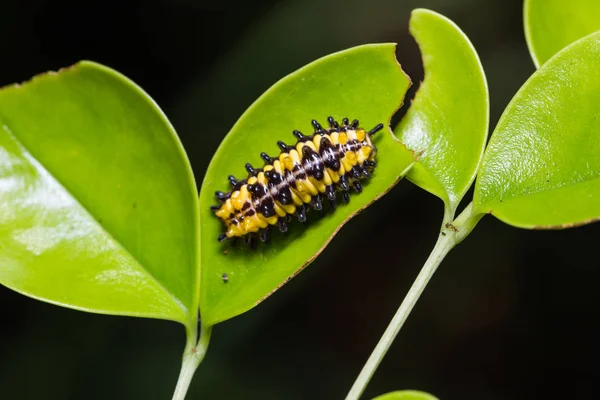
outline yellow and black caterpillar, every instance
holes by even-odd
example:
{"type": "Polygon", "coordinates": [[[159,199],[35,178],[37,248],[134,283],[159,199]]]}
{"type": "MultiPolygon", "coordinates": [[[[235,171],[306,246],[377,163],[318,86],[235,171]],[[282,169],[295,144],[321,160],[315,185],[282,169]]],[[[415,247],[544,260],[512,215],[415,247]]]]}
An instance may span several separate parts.
{"type": "Polygon", "coordinates": [[[249,175],[247,179],[237,180],[233,175],[228,177],[232,190],[226,193],[217,191],[215,196],[222,204],[210,207],[226,226],[226,231],[218,237],[219,242],[229,238],[244,237],[253,248],[256,244],[257,237],[264,242],[270,241],[270,226],[278,225],[280,232],[286,232],[292,215],[296,215],[300,222],[306,222],[307,203],[318,212],[323,210],[323,196],[328,199],[332,208],[336,208],[336,193],[341,191],[344,202],[349,202],[349,191],[351,187],[357,192],[363,191],[359,179],[370,177],[375,165],[376,149],[370,137],[383,128],[383,124],[379,124],[369,131],[360,128],[358,120],[351,122],[345,117],[340,125],[331,117],[328,117],[329,128],[325,129],[315,120],[311,120],[315,131],[309,137],[296,130],[292,132],[297,139],[295,146],[290,146],[281,141],[277,143],[281,151],[277,157],[271,157],[263,152],[261,156],[265,163],[263,168],[255,169],[249,163],[245,165],[249,175]]]}

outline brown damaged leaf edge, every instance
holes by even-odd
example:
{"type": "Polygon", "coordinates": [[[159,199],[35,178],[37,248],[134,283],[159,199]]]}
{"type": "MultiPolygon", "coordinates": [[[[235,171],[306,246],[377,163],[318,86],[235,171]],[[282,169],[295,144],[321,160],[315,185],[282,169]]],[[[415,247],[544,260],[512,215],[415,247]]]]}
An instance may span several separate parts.
{"type": "MultiPolygon", "coordinates": [[[[401,172],[396,180],[383,192],[363,207],[348,216],[327,239],[315,254],[310,258],[299,268],[289,276],[270,292],[254,303],[254,306],[256,306],[268,298],[297,275],[318,257],[339,231],[348,221],[361,212],[390,191],[395,186],[401,181],[418,160],[423,153],[423,150],[417,153],[413,150],[407,148],[393,133],[390,127],[392,117],[393,117],[404,104],[405,97],[401,102],[387,122],[387,132],[392,138],[394,140],[402,145],[409,151],[413,153],[414,161],[405,170],[401,172]]],[[[395,60],[399,70],[407,77],[409,85],[408,88],[412,87],[412,81],[402,68],[395,55],[397,44],[394,47],[394,60],[395,60]]]]}
{"type": "MultiPolygon", "coordinates": [[[[593,223],[600,222],[600,216],[598,217],[594,217],[580,221],[567,223],[558,225],[537,225],[529,227],[521,227],[522,229],[541,230],[561,230],[565,229],[581,227],[593,223]]],[[[495,212],[491,209],[484,213],[487,215],[492,215],[499,219],[494,213],[495,212]]]]}
{"type": "Polygon", "coordinates": [[[57,76],[75,69],[80,66],[81,62],[79,62],[69,66],[63,67],[56,71],[52,70],[40,73],[31,77],[31,78],[20,83],[13,83],[0,87],[0,91],[7,89],[14,88],[18,89],[33,83],[48,76],[57,76]]]}
{"type": "Polygon", "coordinates": [[[546,226],[542,225],[534,226],[530,229],[535,230],[559,230],[584,226],[589,224],[598,222],[600,221],[600,217],[593,217],[582,221],[574,222],[567,223],[559,225],[550,225],[546,226]]]}

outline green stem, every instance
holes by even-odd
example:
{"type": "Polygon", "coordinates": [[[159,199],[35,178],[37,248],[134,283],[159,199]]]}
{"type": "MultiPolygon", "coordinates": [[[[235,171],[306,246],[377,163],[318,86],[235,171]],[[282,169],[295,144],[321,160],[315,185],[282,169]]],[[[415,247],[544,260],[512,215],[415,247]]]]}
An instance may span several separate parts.
{"type": "Polygon", "coordinates": [[[472,203],[470,203],[460,215],[450,224],[445,223],[433,250],[403,301],[359,375],[348,394],[345,400],[358,400],[378,367],[423,291],[441,262],[451,249],[463,240],[473,229],[484,214],[472,215],[472,203]]]}
{"type": "Polygon", "coordinates": [[[172,400],[184,400],[192,379],[196,370],[203,359],[206,353],[210,339],[212,328],[212,326],[201,326],[201,330],[199,339],[196,345],[196,329],[190,330],[187,331],[187,342],[183,357],[181,370],[175,391],[172,400]]]}

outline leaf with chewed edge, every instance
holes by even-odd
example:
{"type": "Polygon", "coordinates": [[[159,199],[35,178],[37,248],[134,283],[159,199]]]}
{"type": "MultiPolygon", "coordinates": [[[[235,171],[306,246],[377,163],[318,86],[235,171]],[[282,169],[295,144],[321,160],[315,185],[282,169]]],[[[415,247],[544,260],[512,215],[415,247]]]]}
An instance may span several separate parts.
{"type": "Polygon", "coordinates": [[[513,98],[500,119],[487,147],[476,184],[474,199],[474,211],[482,213],[490,213],[510,225],[526,228],[561,228],[588,223],[600,218],[600,32],[596,32],[570,45],[558,53],[534,73],[513,98]]]}
{"type": "Polygon", "coordinates": [[[216,203],[214,195],[216,190],[229,191],[227,176],[245,177],[244,163],[249,162],[256,166],[264,165],[259,155],[263,151],[271,155],[280,154],[275,142],[296,143],[291,131],[296,129],[308,134],[314,131],[309,121],[316,119],[325,125],[327,117],[358,119],[361,126],[369,130],[381,122],[388,126],[393,113],[400,107],[410,83],[395,59],[395,44],[375,44],[356,47],[321,58],[280,80],[266,92],[243,114],[223,141],[207,170],[200,194],[202,269],[200,310],[203,323],[209,325],[231,318],[252,308],[275,291],[314,259],[323,249],[343,224],[386,192],[399,181],[414,161],[414,154],[395,138],[388,128],[373,136],[378,150],[377,166],[371,179],[365,181],[362,194],[352,194],[349,204],[340,203],[334,212],[327,207],[322,218],[313,211],[308,213],[307,224],[291,223],[287,234],[274,231],[271,244],[267,245],[260,243],[255,251],[240,241],[235,246],[229,241],[219,244],[217,238],[225,228],[209,208],[216,203]]]}
{"type": "Polygon", "coordinates": [[[473,182],[485,147],[489,122],[489,96],[485,75],[477,53],[465,34],[449,19],[430,10],[418,9],[413,11],[410,22],[410,31],[417,41],[423,57],[425,77],[407,113],[393,131],[411,150],[424,152],[419,160],[407,175],[408,179],[443,200],[445,204],[447,217],[451,219],[460,201],[473,182]]]}
{"type": "Polygon", "coordinates": [[[59,305],[91,312],[169,319],[196,326],[198,291],[198,207],[195,183],[187,157],[170,123],[149,96],[127,78],[111,69],[92,62],[81,62],[72,67],[39,76],[22,85],[13,85],[0,90],[0,283],[23,294],[59,305]]]}

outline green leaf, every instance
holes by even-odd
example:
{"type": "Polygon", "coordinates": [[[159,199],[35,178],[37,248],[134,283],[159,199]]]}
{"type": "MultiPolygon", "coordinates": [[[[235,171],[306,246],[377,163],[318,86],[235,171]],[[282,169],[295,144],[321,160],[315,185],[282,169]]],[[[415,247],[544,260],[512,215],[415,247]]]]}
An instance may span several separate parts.
{"type": "Polygon", "coordinates": [[[439,14],[428,10],[418,9],[412,12],[409,29],[419,45],[423,58],[425,77],[406,115],[394,130],[399,139],[415,151],[424,151],[421,157],[406,177],[419,186],[437,196],[445,202],[448,217],[453,215],[460,201],[474,180],[483,152],[487,136],[489,120],[489,98],[486,80],[478,55],[466,36],[453,22],[439,14]]]}
{"type": "Polygon", "coordinates": [[[316,257],[345,222],[391,188],[414,161],[413,154],[394,138],[388,129],[373,137],[378,150],[377,165],[373,177],[365,183],[363,193],[353,194],[348,205],[340,204],[333,213],[328,208],[322,219],[310,211],[307,224],[292,223],[286,236],[274,231],[271,245],[260,244],[254,252],[242,242],[234,246],[229,241],[219,245],[217,237],[225,228],[208,207],[216,202],[214,195],[215,190],[228,190],[227,175],[245,177],[244,163],[249,162],[256,166],[263,165],[259,153],[280,154],[275,141],[296,142],[291,133],[295,129],[308,133],[313,131],[310,122],[314,118],[324,123],[330,114],[338,120],[344,117],[360,119],[360,126],[370,129],[379,123],[389,124],[391,116],[399,108],[410,82],[399,66],[394,56],[395,44],[377,44],[360,46],[322,58],[289,75],[274,85],[253,104],[240,118],[220,146],[207,171],[200,194],[202,241],[201,313],[204,324],[211,325],[245,312],[256,305],[285,283],[316,257]],[[222,279],[224,272],[228,278],[227,283],[222,279]]]}
{"type": "Polygon", "coordinates": [[[427,393],[419,391],[406,390],[404,391],[398,391],[392,392],[378,396],[371,400],[438,400],[437,398],[427,393]]]}
{"type": "Polygon", "coordinates": [[[525,34],[529,50],[536,67],[542,65],[556,53],[571,43],[583,37],[600,29],[600,0],[573,0],[569,1],[559,0],[524,0],[524,22],[525,34]]]}
{"type": "Polygon", "coordinates": [[[484,213],[491,213],[508,224],[526,228],[541,228],[564,227],[590,222],[600,216],[600,31],[567,47],[536,71],[514,97],[502,116],[489,143],[476,184],[474,199],[475,210],[484,213]]]}
{"type": "Polygon", "coordinates": [[[183,322],[194,321],[197,311],[198,240],[197,193],[188,161],[172,127],[153,101],[136,85],[113,70],[91,62],[83,62],[59,72],[41,75],[22,85],[14,85],[0,90],[0,282],[10,288],[32,297],[59,305],[91,312],[161,318],[183,322]]]}

